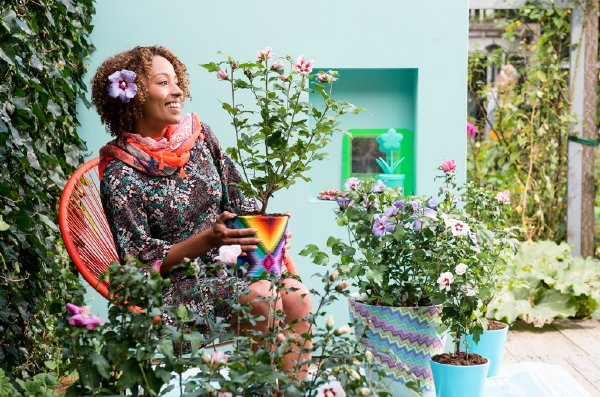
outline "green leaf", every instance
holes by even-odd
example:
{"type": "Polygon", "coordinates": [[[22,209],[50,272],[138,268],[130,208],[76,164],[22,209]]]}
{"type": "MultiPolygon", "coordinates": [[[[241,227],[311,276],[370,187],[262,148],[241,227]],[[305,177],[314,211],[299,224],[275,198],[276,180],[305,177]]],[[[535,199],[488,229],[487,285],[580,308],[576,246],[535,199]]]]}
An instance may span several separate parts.
{"type": "Polygon", "coordinates": [[[5,231],[9,229],[10,227],[10,225],[4,221],[2,215],[0,215],[0,231],[5,231]]]}

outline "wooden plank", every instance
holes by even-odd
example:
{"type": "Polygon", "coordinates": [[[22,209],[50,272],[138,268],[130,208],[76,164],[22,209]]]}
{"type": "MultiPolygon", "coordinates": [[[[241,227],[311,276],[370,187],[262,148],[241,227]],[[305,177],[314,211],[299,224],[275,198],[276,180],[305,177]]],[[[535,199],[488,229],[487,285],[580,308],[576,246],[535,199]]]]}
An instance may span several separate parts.
{"type": "Polygon", "coordinates": [[[589,356],[596,357],[600,357],[600,338],[590,333],[576,321],[557,321],[551,325],[559,331],[559,332],[575,344],[589,356]]]}
{"type": "Polygon", "coordinates": [[[529,325],[521,325],[521,329],[526,332],[520,332],[520,338],[527,347],[531,351],[538,357],[555,356],[562,357],[576,355],[587,356],[586,352],[559,332],[553,327],[536,328],[529,325]]]}
{"type": "Polygon", "coordinates": [[[596,394],[600,394],[600,368],[596,365],[587,357],[566,357],[565,360],[583,377],[596,388],[596,394]]]}

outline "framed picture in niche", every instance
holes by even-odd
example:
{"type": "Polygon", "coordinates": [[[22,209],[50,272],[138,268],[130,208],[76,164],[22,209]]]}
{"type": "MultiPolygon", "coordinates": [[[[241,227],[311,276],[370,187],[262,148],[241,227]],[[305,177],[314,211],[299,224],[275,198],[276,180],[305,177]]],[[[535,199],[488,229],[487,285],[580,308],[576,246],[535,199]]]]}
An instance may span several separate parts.
{"type": "MultiPolygon", "coordinates": [[[[349,129],[349,135],[344,135],[342,142],[342,189],[344,188],[343,182],[350,177],[356,177],[362,179],[374,179],[379,174],[384,173],[375,160],[379,157],[385,158],[385,153],[381,152],[377,141],[377,137],[387,132],[389,129],[349,129]]],[[[404,193],[408,195],[413,194],[415,190],[414,155],[414,137],[413,133],[406,129],[396,128],[396,132],[402,135],[401,147],[393,153],[395,158],[404,158],[397,170],[396,173],[405,175],[404,189],[404,193]]]]}

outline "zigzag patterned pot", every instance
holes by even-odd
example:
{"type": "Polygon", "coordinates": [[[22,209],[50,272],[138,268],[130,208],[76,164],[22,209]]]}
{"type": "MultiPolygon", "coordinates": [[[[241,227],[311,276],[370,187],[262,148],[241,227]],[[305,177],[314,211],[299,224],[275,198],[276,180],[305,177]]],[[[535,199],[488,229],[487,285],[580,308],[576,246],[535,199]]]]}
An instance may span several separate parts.
{"type": "Polygon", "coordinates": [[[355,324],[356,336],[362,336],[362,341],[373,353],[376,364],[391,378],[402,383],[420,380],[423,390],[430,390],[433,386],[433,378],[430,363],[431,356],[442,353],[444,348],[443,342],[437,333],[436,325],[441,311],[441,306],[411,307],[398,307],[367,305],[349,298],[350,315],[355,324]]]}
{"type": "Polygon", "coordinates": [[[277,277],[281,276],[283,265],[285,239],[285,235],[289,218],[287,215],[278,216],[266,215],[240,215],[228,222],[228,227],[236,229],[249,228],[257,229],[256,237],[261,238],[261,243],[257,245],[259,249],[247,253],[247,255],[238,257],[238,266],[242,266],[248,263],[247,271],[245,275],[250,278],[261,278],[269,274],[277,277]]]}

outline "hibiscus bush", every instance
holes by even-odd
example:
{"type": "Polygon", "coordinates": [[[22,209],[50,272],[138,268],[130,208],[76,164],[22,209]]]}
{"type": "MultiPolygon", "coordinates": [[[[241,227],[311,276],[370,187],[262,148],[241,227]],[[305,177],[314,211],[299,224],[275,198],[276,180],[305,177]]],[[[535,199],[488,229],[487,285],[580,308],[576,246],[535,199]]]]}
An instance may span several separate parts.
{"type": "Polygon", "coordinates": [[[239,186],[247,196],[256,198],[261,204],[261,214],[265,213],[269,201],[278,190],[290,187],[299,178],[308,181],[307,175],[311,162],[325,157],[325,148],[334,134],[341,131],[337,126],[337,117],[347,113],[356,113],[362,110],[346,102],[336,100],[331,97],[334,82],[338,79],[338,71],[312,73],[314,61],[300,55],[295,62],[290,56],[274,59],[271,47],[258,51],[255,60],[242,63],[228,55],[224,61],[201,65],[211,72],[215,72],[218,79],[231,84],[231,99],[221,104],[231,118],[236,137],[236,146],[227,149],[227,153],[241,168],[244,181],[239,186]],[[317,106],[307,101],[309,92],[314,90],[323,97],[323,106],[317,106]]]}
{"type": "MultiPolygon", "coordinates": [[[[389,396],[379,374],[370,369],[369,362],[372,355],[356,342],[347,323],[337,327],[331,317],[317,325],[317,321],[324,316],[326,306],[347,293],[346,286],[330,274],[323,275],[324,288],[320,291],[311,291],[315,297],[320,297],[315,313],[307,319],[312,324],[310,334],[299,335],[281,326],[283,313],[273,310],[275,321],[267,331],[240,335],[232,331],[231,327],[220,319],[189,312],[183,307],[162,306],[162,291],[170,282],[151,269],[147,277],[134,266],[124,266],[114,263],[109,269],[111,302],[108,321],[104,322],[83,307],[67,304],[66,308],[70,315],[61,328],[64,335],[64,360],[70,364],[64,371],[73,374],[76,380],[66,391],[67,396],[120,394],[178,396],[214,396],[218,397],[283,395],[290,396],[389,396]],[[309,367],[309,376],[299,381],[281,369],[284,355],[293,351],[312,351],[312,358],[305,362],[298,362],[295,369],[309,367]],[[230,339],[234,344],[218,350],[207,345],[230,339]]],[[[259,321],[245,305],[235,305],[241,323],[259,321]]],[[[187,263],[192,275],[198,272],[191,263],[187,263]]],[[[275,289],[285,288],[273,280],[275,289]]],[[[268,301],[274,309],[275,301],[268,301]]]]}
{"type": "MultiPolygon", "coordinates": [[[[386,187],[381,181],[362,181],[352,177],[344,183],[347,189],[336,198],[340,208],[336,209],[337,223],[348,228],[349,242],[331,236],[326,243],[337,260],[332,264],[341,277],[348,278],[358,290],[360,300],[366,303],[399,306],[419,306],[441,303],[443,307],[441,318],[457,342],[467,334],[482,331],[487,305],[504,281],[503,276],[505,257],[509,257],[518,244],[511,229],[504,227],[503,209],[510,201],[509,192],[490,192],[470,184],[458,187],[455,182],[455,162],[448,159],[439,167],[443,181],[438,197],[403,196],[400,190],[386,187]]],[[[328,254],[312,244],[303,250],[302,254],[311,256],[315,263],[331,265],[328,254]]]]}

